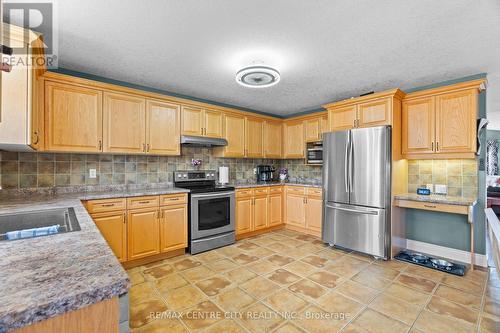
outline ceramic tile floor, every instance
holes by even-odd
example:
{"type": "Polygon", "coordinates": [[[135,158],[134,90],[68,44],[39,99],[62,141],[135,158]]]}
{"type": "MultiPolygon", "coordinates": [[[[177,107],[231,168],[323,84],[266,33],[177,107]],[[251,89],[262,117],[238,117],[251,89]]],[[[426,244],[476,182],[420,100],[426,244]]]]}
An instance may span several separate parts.
{"type": "Polygon", "coordinates": [[[419,333],[464,332],[500,332],[500,278],[493,269],[470,272],[463,278],[396,261],[374,261],[373,258],[328,248],[318,239],[286,230],[282,230],[239,241],[233,245],[194,256],[185,255],[128,270],[133,285],[130,291],[130,325],[133,332],[311,332],[380,333],[403,332],[419,333]],[[154,317],[150,313],[160,313],[154,317]]]}

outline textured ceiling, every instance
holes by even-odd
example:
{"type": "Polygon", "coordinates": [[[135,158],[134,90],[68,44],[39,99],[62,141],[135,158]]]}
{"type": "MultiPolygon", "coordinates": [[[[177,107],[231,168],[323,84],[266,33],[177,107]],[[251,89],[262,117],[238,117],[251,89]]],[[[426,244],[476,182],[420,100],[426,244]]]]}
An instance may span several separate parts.
{"type": "Polygon", "coordinates": [[[500,112],[500,0],[383,0],[379,1],[367,0],[308,1],[304,0],[255,0],[251,1],[219,0],[204,1],[190,0],[149,1],[115,0],[58,0],[59,32],[59,65],[65,68],[215,101],[280,115],[286,115],[317,108],[324,103],[358,95],[363,92],[398,87],[406,89],[480,73],[487,73],[492,91],[487,100],[491,110],[500,112]],[[239,68],[260,60],[268,65],[275,66],[281,71],[282,81],[276,86],[265,89],[248,89],[235,84],[234,76],[239,68]]]}

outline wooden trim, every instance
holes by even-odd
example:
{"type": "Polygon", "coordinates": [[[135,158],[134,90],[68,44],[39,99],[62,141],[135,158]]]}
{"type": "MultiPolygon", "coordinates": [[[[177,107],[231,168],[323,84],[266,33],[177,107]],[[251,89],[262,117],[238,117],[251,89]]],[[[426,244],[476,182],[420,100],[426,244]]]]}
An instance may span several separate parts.
{"type": "Polygon", "coordinates": [[[403,158],[410,159],[474,159],[478,156],[474,153],[431,153],[427,154],[407,154],[403,155],[403,158]]]}
{"type": "Polygon", "coordinates": [[[392,97],[401,99],[405,96],[404,92],[397,88],[393,89],[375,93],[373,94],[360,97],[355,97],[323,105],[324,109],[338,108],[338,107],[351,105],[369,101],[386,97],[392,97]]]}
{"type": "Polygon", "coordinates": [[[406,200],[396,199],[394,204],[398,207],[407,208],[426,210],[438,212],[444,212],[457,214],[468,215],[469,211],[469,206],[461,205],[456,205],[437,203],[422,202],[418,201],[406,200]]]}
{"type": "Polygon", "coordinates": [[[409,100],[426,96],[431,95],[433,96],[443,94],[449,93],[454,91],[465,90],[473,88],[480,90],[487,84],[487,80],[485,78],[469,81],[459,83],[430,89],[408,93],[404,98],[404,100],[409,100]]]}
{"type": "Polygon", "coordinates": [[[251,237],[269,232],[277,230],[282,229],[286,226],[285,225],[284,223],[281,224],[269,227],[264,228],[246,233],[236,234],[236,240],[240,240],[246,238],[251,237]]]}
{"type": "Polygon", "coordinates": [[[320,111],[312,113],[305,115],[293,116],[289,118],[283,119],[283,122],[294,121],[302,120],[302,121],[310,119],[312,119],[320,117],[328,116],[328,111],[326,110],[322,111],[320,111]]]}
{"type": "Polygon", "coordinates": [[[35,40],[40,38],[41,34],[35,32],[29,29],[25,29],[21,27],[11,24],[3,22],[2,24],[3,24],[2,30],[5,38],[10,40],[14,40],[20,42],[25,42],[25,33],[28,32],[29,40],[27,43],[30,44],[35,40]],[[11,32],[7,35],[5,35],[7,31],[11,32]]]}
{"type": "Polygon", "coordinates": [[[158,261],[169,258],[182,255],[186,253],[186,249],[185,248],[162,253],[134,260],[129,261],[122,263],[122,265],[125,269],[129,269],[135,267],[147,264],[153,262],[158,261]]]}
{"type": "Polygon", "coordinates": [[[74,311],[67,312],[45,320],[40,321],[28,326],[18,329],[12,332],[19,333],[61,332],[82,333],[116,333],[119,329],[119,319],[120,309],[118,297],[113,298],[89,305],[74,311]]]}

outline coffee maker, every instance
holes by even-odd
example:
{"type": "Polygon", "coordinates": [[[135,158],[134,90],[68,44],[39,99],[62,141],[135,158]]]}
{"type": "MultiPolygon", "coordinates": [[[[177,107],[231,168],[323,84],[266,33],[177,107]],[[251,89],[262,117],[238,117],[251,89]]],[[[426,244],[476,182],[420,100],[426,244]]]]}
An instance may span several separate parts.
{"type": "Polygon", "coordinates": [[[260,182],[270,182],[274,180],[274,174],[276,170],[274,166],[268,165],[258,165],[256,169],[257,171],[257,181],[260,182]]]}

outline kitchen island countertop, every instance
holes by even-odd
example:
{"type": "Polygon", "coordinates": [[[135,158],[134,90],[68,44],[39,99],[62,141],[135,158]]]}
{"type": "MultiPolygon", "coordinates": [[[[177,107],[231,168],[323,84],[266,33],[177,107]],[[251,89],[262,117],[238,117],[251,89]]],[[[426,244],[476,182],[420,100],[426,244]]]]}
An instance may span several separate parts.
{"type": "Polygon", "coordinates": [[[453,205],[468,206],[472,206],[476,204],[478,198],[472,198],[452,196],[442,195],[437,194],[429,195],[420,195],[413,193],[407,193],[403,194],[396,195],[393,197],[397,200],[406,200],[424,202],[433,203],[437,203],[453,205]]]}

